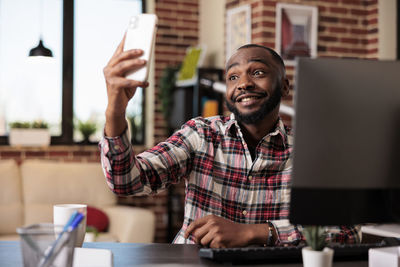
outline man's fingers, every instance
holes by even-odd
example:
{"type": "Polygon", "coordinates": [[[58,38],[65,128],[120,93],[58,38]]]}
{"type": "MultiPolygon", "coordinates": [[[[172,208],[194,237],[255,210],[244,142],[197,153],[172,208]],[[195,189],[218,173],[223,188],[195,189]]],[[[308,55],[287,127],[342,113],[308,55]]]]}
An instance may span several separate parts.
{"type": "Polygon", "coordinates": [[[197,243],[201,243],[200,242],[204,236],[205,236],[209,233],[210,229],[208,226],[208,224],[203,224],[203,225],[198,227],[192,231],[192,235],[197,243]]]}
{"type": "Polygon", "coordinates": [[[195,238],[197,239],[197,243],[199,243],[204,246],[209,246],[212,242],[214,238],[213,234],[212,234],[209,232],[207,233],[199,239],[195,238]]]}
{"type": "Polygon", "coordinates": [[[126,33],[125,33],[123,38],[117,48],[114,52],[111,58],[107,64],[107,66],[113,66],[118,63],[118,62],[127,58],[127,57],[131,57],[135,56],[137,57],[143,54],[143,51],[140,49],[131,49],[124,52],[124,50],[123,50],[126,37],[126,33]]]}
{"type": "Polygon", "coordinates": [[[112,57],[116,56],[118,54],[122,53],[126,37],[126,31],[125,33],[122,40],[121,41],[118,46],[112,57]]]}
{"type": "Polygon", "coordinates": [[[119,54],[114,57],[112,57],[106,67],[110,68],[114,68],[117,65],[123,63],[124,65],[125,61],[130,61],[143,62],[143,60],[139,59],[138,58],[143,54],[143,50],[137,49],[131,49],[133,50],[128,50],[123,52],[119,54]]]}
{"type": "Polygon", "coordinates": [[[108,60],[107,66],[113,66],[116,62],[118,55],[122,53],[123,51],[124,44],[125,40],[126,33],[125,33],[123,38],[117,48],[114,52],[112,56],[109,61],[108,60]]]}
{"type": "Polygon", "coordinates": [[[115,67],[116,69],[116,74],[120,76],[124,76],[127,73],[131,71],[137,70],[145,66],[146,62],[145,60],[141,59],[132,59],[130,60],[126,60],[117,64],[115,67]]]}
{"type": "Polygon", "coordinates": [[[106,78],[109,78],[117,76],[118,77],[124,77],[126,73],[130,72],[131,71],[137,70],[145,66],[146,62],[145,60],[139,59],[129,59],[131,60],[126,60],[119,63],[112,67],[108,66],[104,68],[104,74],[106,78]]]}
{"type": "Polygon", "coordinates": [[[202,217],[190,223],[190,224],[186,230],[184,236],[186,238],[196,229],[200,227],[204,224],[206,223],[207,219],[204,219],[207,217],[202,217]]]}
{"type": "Polygon", "coordinates": [[[217,237],[213,237],[213,239],[209,242],[208,246],[211,248],[226,248],[227,246],[222,242],[221,238],[217,237]]]}
{"type": "Polygon", "coordinates": [[[144,88],[148,86],[148,82],[144,82],[128,79],[120,77],[115,77],[109,80],[108,79],[108,83],[111,88],[120,88],[120,90],[122,90],[126,88],[133,88],[140,87],[144,88]]]}
{"type": "Polygon", "coordinates": [[[184,237],[184,238],[188,238],[189,236],[192,232],[193,231],[195,230],[197,226],[196,225],[196,221],[192,221],[194,222],[190,223],[188,227],[185,232],[184,237]]]}

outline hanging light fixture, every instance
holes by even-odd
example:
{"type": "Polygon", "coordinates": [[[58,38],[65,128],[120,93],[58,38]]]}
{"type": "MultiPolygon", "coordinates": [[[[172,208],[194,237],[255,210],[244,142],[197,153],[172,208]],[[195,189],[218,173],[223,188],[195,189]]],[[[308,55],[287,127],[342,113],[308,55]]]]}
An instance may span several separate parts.
{"type": "Polygon", "coordinates": [[[29,56],[38,56],[53,57],[52,51],[44,46],[43,43],[42,39],[40,37],[39,43],[36,47],[32,48],[29,53],[29,56]]]}
{"type": "Polygon", "coordinates": [[[29,54],[30,58],[32,56],[36,56],[53,57],[52,51],[44,46],[43,44],[42,35],[43,14],[43,0],[41,0],[40,17],[40,37],[38,45],[30,50],[29,54]]]}

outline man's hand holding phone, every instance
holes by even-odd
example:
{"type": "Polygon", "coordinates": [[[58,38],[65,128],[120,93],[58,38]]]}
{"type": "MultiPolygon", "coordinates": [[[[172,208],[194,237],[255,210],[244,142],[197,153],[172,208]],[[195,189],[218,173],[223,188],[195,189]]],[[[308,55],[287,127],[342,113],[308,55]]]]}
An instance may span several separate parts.
{"type": "Polygon", "coordinates": [[[117,136],[121,135],[127,126],[125,118],[125,112],[129,101],[135,94],[137,87],[148,87],[147,81],[149,69],[149,63],[154,45],[157,25],[157,17],[153,14],[140,14],[131,18],[129,22],[127,31],[122,41],[106,66],[103,71],[106,80],[108,103],[106,114],[106,119],[105,134],[108,136],[117,136]]]}
{"type": "Polygon", "coordinates": [[[138,58],[143,54],[143,51],[139,49],[134,49],[123,51],[125,36],[122,41],[106,66],[103,71],[104,73],[107,88],[108,104],[106,111],[106,119],[105,134],[108,136],[119,136],[125,129],[127,127],[125,117],[125,112],[129,101],[135,94],[137,87],[141,87],[143,88],[148,86],[148,81],[139,81],[128,79],[124,76],[130,71],[137,70],[146,65],[146,60],[138,58]]]}

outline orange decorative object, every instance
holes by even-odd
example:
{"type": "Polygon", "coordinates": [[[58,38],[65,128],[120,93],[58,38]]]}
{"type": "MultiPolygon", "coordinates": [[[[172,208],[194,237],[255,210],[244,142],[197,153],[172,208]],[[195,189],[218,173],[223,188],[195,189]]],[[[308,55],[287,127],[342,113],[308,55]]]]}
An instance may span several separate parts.
{"type": "Polygon", "coordinates": [[[218,101],[216,100],[207,100],[204,104],[202,114],[203,117],[209,117],[218,115],[218,101]]]}

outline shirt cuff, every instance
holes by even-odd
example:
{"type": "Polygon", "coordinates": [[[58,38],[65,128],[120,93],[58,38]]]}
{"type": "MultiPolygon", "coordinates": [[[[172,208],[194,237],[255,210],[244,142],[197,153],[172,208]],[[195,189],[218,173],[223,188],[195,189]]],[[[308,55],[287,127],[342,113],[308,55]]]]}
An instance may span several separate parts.
{"type": "Polygon", "coordinates": [[[284,245],[288,244],[292,245],[292,244],[296,245],[300,242],[302,241],[302,236],[299,230],[296,226],[290,224],[289,220],[274,220],[270,222],[273,224],[273,225],[277,233],[277,236],[276,245],[284,245]]]}
{"type": "Polygon", "coordinates": [[[131,139],[129,129],[128,131],[128,127],[120,136],[112,137],[105,136],[104,133],[101,142],[100,140],[100,144],[101,150],[102,150],[104,155],[119,155],[123,153],[129,149],[131,145],[130,141],[131,139]]]}

